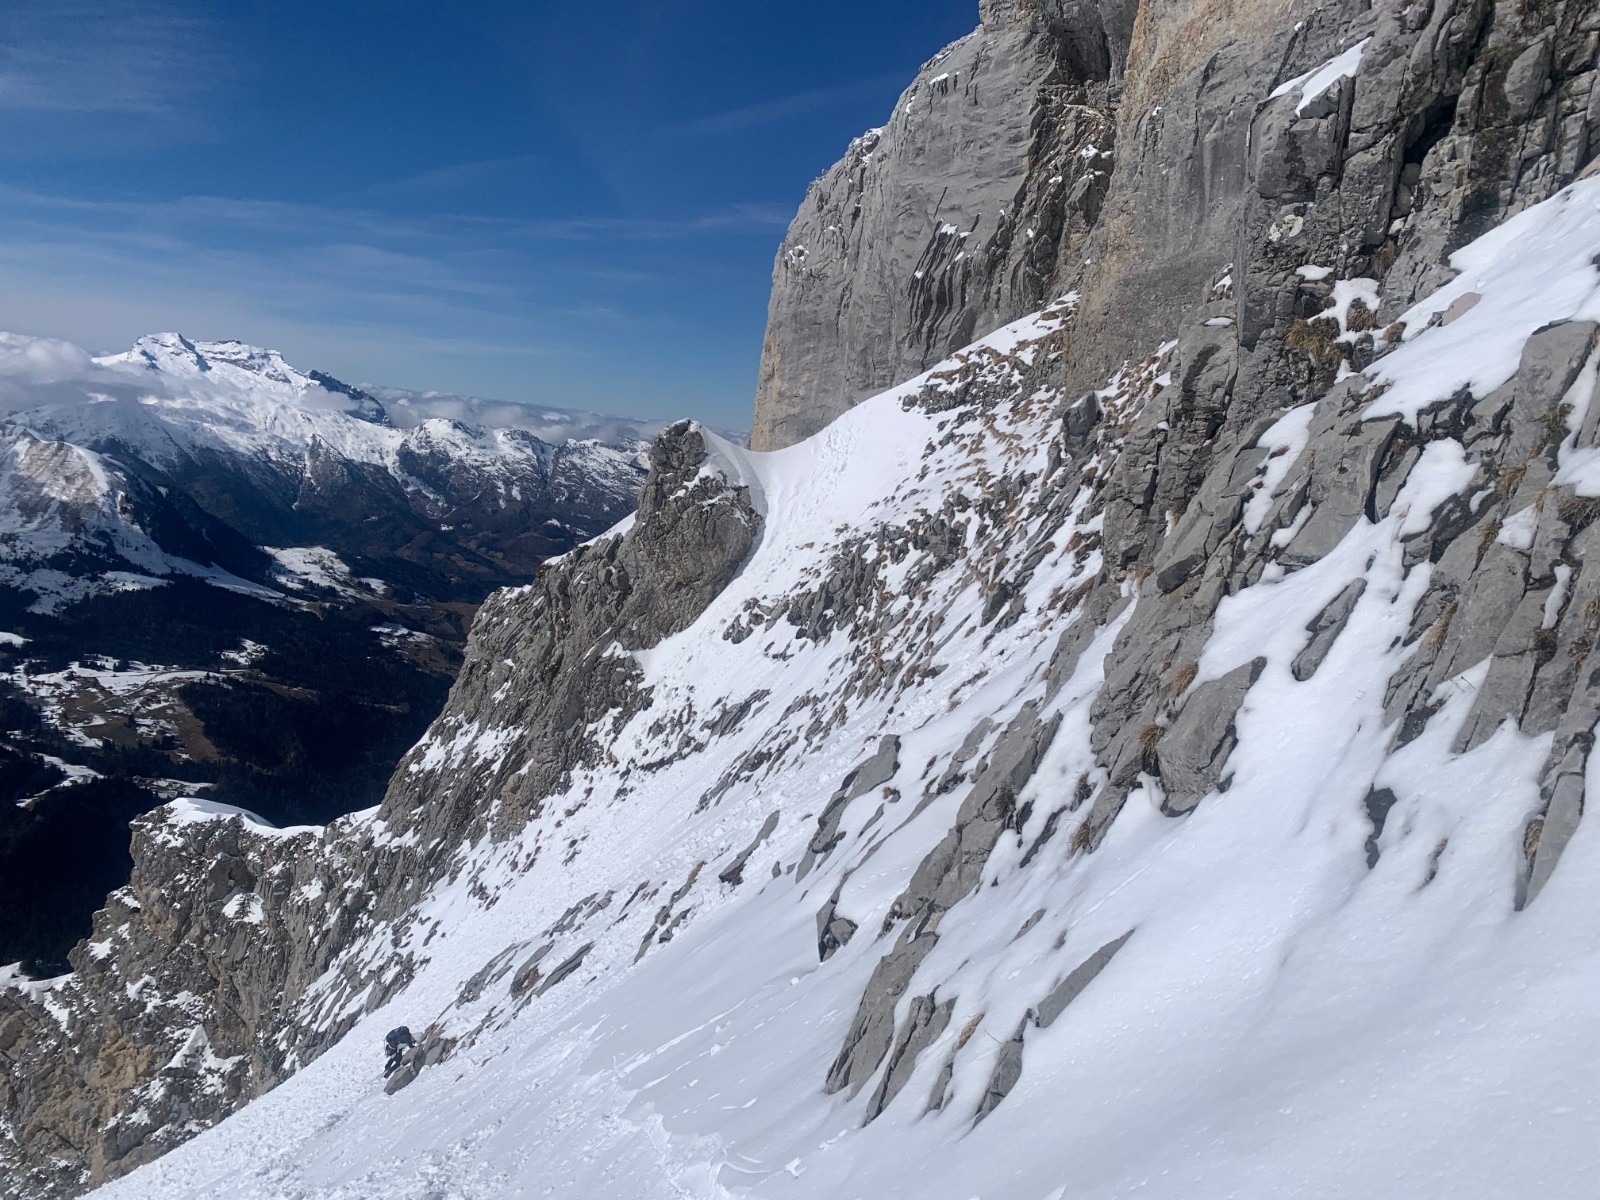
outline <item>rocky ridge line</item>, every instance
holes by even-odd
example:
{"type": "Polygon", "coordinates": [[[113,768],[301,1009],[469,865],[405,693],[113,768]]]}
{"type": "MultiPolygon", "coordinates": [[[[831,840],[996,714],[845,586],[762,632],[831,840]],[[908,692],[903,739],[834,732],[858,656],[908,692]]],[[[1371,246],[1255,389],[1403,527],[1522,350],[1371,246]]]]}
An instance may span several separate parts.
{"type": "MultiPolygon", "coordinates": [[[[496,819],[503,831],[527,823],[530,807],[562,785],[573,767],[604,753],[599,736],[570,737],[574,714],[587,723],[643,705],[631,661],[617,647],[647,648],[693,619],[745,559],[762,523],[748,490],[717,471],[703,432],[683,422],[663,433],[651,450],[651,470],[632,529],[587,543],[547,567],[534,585],[496,593],[484,607],[444,715],[401,764],[381,808],[321,827],[279,832],[244,815],[208,819],[205,802],[187,801],[134,822],[134,878],[96,916],[94,933],[70,955],[75,973],[55,982],[0,989],[0,1117],[4,1196],[72,1195],[158,1156],[293,1073],[409,981],[436,927],[413,908],[432,883],[460,868],[459,854],[496,819]],[[521,695],[530,711],[515,715],[505,706],[509,681],[532,674],[562,685],[521,695]],[[493,753],[512,744],[518,716],[547,735],[511,760],[493,753]],[[437,787],[440,777],[456,780],[454,794],[437,787]],[[539,772],[520,771],[542,754],[539,772]]],[[[522,866],[529,869],[544,856],[536,845],[522,866]]]]}

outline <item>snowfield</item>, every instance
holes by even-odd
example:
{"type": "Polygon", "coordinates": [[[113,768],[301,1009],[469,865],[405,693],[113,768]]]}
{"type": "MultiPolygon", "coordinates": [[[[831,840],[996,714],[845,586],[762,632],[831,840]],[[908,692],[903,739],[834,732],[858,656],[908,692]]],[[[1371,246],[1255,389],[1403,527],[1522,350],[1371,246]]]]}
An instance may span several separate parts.
{"type": "MultiPolygon", "coordinates": [[[[1092,709],[1117,632],[1156,592],[1142,579],[1055,689],[1046,674],[1085,584],[1100,572],[1091,476],[1045,503],[1061,397],[1016,388],[1071,315],[1071,298],[983,340],[927,375],[861,405],[803,444],[763,456],[715,439],[706,469],[747,487],[765,523],[745,568],[690,628],[637,656],[652,702],[610,739],[611,763],[581,774],[515,838],[465,849],[461,870],[431,892],[398,948],[379,937],[354,952],[375,961],[406,948],[425,962],[410,985],[292,1079],[194,1140],[97,1193],[111,1200],[564,1197],[570,1200],[1058,1200],[1592,1196],[1600,1133],[1600,821],[1581,821],[1548,883],[1525,911],[1514,910],[1524,828],[1552,739],[1506,725],[1464,754],[1451,749],[1488,669],[1471,662],[1439,690],[1440,712],[1398,747],[1384,699],[1435,564],[1408,561],[1405,541],[1447,500],[1482,488],[1459,442],[1431,441],[1381,520],[1360,519],[1332,552],[1300,570],[1273,569],[1222,602],[1194,686],[1265,658],[1243,704],[1224,782],[1184,817],[1164,815],[1161,782],[1145,775],[1092,853],[1075,836],[1083,790],[1104,776],[1089,745],[1092,709]],[[906,932],[893,905],[956,819],[981,759],[1029,703],[1060,723],[972,890],[946,911],[896,1006],[897,1046],[921,996],[949,1009],[924,1046],[832,1095],[823,1086],[873,972],[906,932]],[[873,568],[865,602],[813,638],[787,615],[818,588],[845,546],[873,568]],[[381,1037],[398,1023],[461,1042],[396,1095],[383,1092],[381,1037]],[[833,848],[810,853],[829,796],[891,736],[901,739],[887,778],[844,804],[833,848]],[[1311,621],[1356,580],[1366,580],[1344,629],[1310,679],[1294,673],[1311,621]],[[945,566],[899,534],[948,503],[973,515],[945,566]],[[1008,623],[984,612],[1004,562],[1040,555],[1008,623]],[[980,410],[923,403],[969,371],[1008,396],[980,410]],[[819,913],[831,902],[856,933],[819,962],[819,913]],[[539,990],[514,996],[514,974],[544,944],[539,990]],[[1399,797],[1375,831],[1366,800],[1379,787],[1399,797]],[[898,1090],[869,1121],[885,1072],[899,1070],[898,1090]],[[721,877],[753,845],[738,883],[721,877]]],[[[1600,178],[1576,185],[1459,254],[1461,277],[1408,322],[1403,342],[1371,367],[1383,410],[1415,416],[1469,381],[1478,394],[1510,377],[1529,334],[1549,321],[1594,313],[1600,178]],[[1468,289],[1483,300],[1446,325],[1426,321],[1468,289]]],[[[1311,407],[1286,410],[1258,441],[1260,486],[1243,522],[1266,538],[1269,502],[1307,444],[1311,407]]],[[[1100,392],[1102,476],[1131,420],[1163,389],[1165,346],[1100,392]]],[[[462,731],[433,730],[429,770],[454,770],[462,731]]],[[[1561,461],[1590,494],[1600,482],[1570,436],[1561,461]]],[[[1360,46],[1302,85],[1304,94],[1358,68],[1360,46]]],[[[1566,417],[1574,437],[1593,399],[1593,361],[1566,417]]],[[[497,754],[516,730],[476,729],[475,752],[497,754]]],[[[243,820],[190,805],[183,821],[243,820]]]]}

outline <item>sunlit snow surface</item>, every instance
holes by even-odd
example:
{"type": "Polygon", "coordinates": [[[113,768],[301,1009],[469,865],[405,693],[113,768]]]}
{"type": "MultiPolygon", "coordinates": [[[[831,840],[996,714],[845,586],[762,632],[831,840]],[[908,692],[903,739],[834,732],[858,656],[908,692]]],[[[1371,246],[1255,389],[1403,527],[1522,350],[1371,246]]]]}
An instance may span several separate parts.
{"type": "MultiPolygon", "coordinates": [[[[999,635],[975,626],[979,592],[952,572],[929,602],[952,605],[936,677],[896,695],[855,700],[848,721],[807,757],[697,813],[698,800],[740,754],[764,741],[792,698],[837,687],[852,649],[848,632],[812,645],[780,618],[737,645],[722,636],[750,599],[791,594],[850,531],[903,520],[991,468],[1043,465],[1043,426],[1000,418],[979,451],[922,453],[948,418],[901,410],[916,382],[858,407],[806,444],[766,456],[718,446],[717,466],[759,484],[768,520],[753,561],[692,628],[640,657],[656,701],[612,745],[621,763],[649,758],[653,717],[690,701],[702,716],[764,688],[772,697],[737,730],[658,774],[636,774],[625,799],[603,775],[574,781],[596,792],[555,830],[541,817],[520,843],[473,852],[497,899],[488,909],[469,892],[470,870],[425,903],[442,928],[416,981],[324,1056],[217,1128],[103,1192],[107,1197],[474,1198],[992,1200],[1578,1196],[1593,1194],[1600,1130],[1600,822],[1583,821],[1548,886],[1526,912],[1512,912],[1521,833],[1548,741],[1506,729],[1467,755],[1448,751],[1484,674],[1481,664],[1444,685],[1445,706],[1423,735],[1392,754],[1381,705],[1429,565],[1402,573],[1400,528],[1466,482],[1447,446],[1416,469],[1384,522],[1358,524],[1332,554],[1306,569],[1260,582],[1225,601],[1199,670],[1208,678],[1260,654],[1270,662],[1241,710],[1232,788],[1173,820],[1137,791],[1095,853],[1074,855],[1063,831],[1024,869],[1021,850],[1091,762],[1087,716],[1116,627],[1103,631],[1057,699],[1064,725],[1019,803],[1037,802],[1023,836],[1004,835],[977,891],[950,911],[907,993],[957,998],[951,1021],[885,1114],[863,1128],[865,1096],[825,1095],[821,1086],[870,972],[892,941],[873,937],[917,862],[950,826],[963,787],[912,815],[926,785],[981,716],[1003,720],[1043,693],[1042,672],[1063,620],[1037,616],[1051,590],[1098,570],[1057,549],[1028,586],[1027,616],[999,635]],[[510,1018],[504,982],[456,1008],[461,983],[507,946],[526,941],[585,896],[613,890],[616,901],[556,944],[550,963],[593,940],[579,972],[510,1018]],[[997,1055],[1028,1009],[1099,946],[1132,929],[1127,947],[1050,1028],[1028,1028],[1020,1082],[989,1117],[973,1122],[997,1055]],[[846,810],[841,846],[801,883],[770,868],[797,861],[825,800],[885,732],[903,736],[899,775],[846,810]],[[435,1021],[478,1040],[392,1097],[379,1080],[383,1030],[435,1021]],[[1309,682],[1289,673],[1308,619],[1361,573],[1370,580],[1347,628],[1309,682]],[[656,909],[700,861],[707,864],[676,937],[633,960],[656,909]],[[862,926],[846,947],[819,965],[815,914],[846,876],[839,909],[862,926]],[[1374,783],[1400,794],[1368,871],[1363,797],[1374,783]],[[519,873],[507,865],[539,836],[580,839],[575,858],[519,873]],[[735,888],[714,877],[775,809],[783,818],[735,888]],[[935,1074],[968,1029],[943,1110],[924,1111],[935,1074]],[[661,893],[629,909],[622,903],[641,880],[661,893]]],[[[1593,302],[1581,286],[1524,289],[1518,256],[1542,252],[1555,279],[1600,251],[1595,180],[1518,219],[1457,260],[1474,275],[1439,296],[1477,286],[1497,324],[1416,331],[1371,373],[1395,384],[1383,401],[1400,410],[1504,379],[1527,332],[1593,302]],[[1471,333],[1480,353],[1449,372],[1429,350],[1471,333]]],[[[1268,474],[1304,450],[1306,414],[1291,412],[1259,442],[1268,474]]],[[[1001,331],[990,344],[1007,351],[1048,328],[1047,321],[1001,331]]]]}

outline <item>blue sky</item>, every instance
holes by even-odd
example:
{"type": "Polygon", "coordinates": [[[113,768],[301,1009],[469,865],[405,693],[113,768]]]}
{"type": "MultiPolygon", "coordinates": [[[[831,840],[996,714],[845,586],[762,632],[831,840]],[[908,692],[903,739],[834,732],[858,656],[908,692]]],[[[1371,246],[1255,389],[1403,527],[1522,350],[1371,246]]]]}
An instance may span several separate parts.
{"type": "Polygon", "coordinates": [[[306,0],[14,0],[0,11],[0,329],[72,339],[96,351],[123,348],[140,333],[174,328],[196,338],[235,337],[280,348],[292,362],[354,380],[656,417],[691,415],[728,427],[747,426],[774,250],[806,187],[862,129],[882,122],[920,62],[976,24],[976,0],[577,2],[306,0]]]}

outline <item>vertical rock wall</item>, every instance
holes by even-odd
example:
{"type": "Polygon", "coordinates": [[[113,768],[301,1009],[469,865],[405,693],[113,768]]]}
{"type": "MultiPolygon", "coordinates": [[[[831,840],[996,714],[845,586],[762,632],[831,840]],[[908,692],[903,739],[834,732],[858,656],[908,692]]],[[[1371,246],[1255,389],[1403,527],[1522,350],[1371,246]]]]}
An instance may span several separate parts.
{"type": "Polygon", "coordinates": [[[1420,0],[1416,2],[1181,0],[1162,5],[1015,0],[983,6],[983,26],[926,65],[884,128],[865,135],[810,190],[778,253],[750,444],[768,450],[801,440],[868,395],[913,376],[955,348],[1071,289],[1082,293],[1071,378],[1086,389],[1166,336],[1236,261],[1242,351],[1265,365],[1245,371],[1243,412],[1253,413],[1292,384],[1270,365],[1290,324],[1312,302],[1291,276],[1295,265],[1332,255],[1338,275],[1381,279],[1394,312],[1446,279],[1448,252],[1573,179],[1600,147],[1591,8],[1557,0],[1420,0]],[[1309,104],[1275,90],[1365,40],[1360,76],[1336,79],[1309,104]]]}
{"type": "Polygon", "coordinates": [[[1047,0],[1000,0],[983,6],[981,27],[930,60],[898,102],[887,124],[853,141],[844,158],[812,185],[778,252],[751,439],[755,449],[774,449],[803,439],[864,398],[935,364],[954,350],[1049,300],[1060,261],[1072,257],[1099,214],[1112,163],[1113,115],[1134,8],[1129,0],[1066,3],[1047,0]]]}

